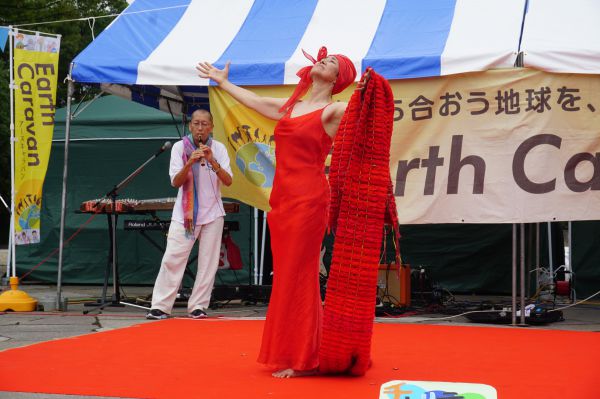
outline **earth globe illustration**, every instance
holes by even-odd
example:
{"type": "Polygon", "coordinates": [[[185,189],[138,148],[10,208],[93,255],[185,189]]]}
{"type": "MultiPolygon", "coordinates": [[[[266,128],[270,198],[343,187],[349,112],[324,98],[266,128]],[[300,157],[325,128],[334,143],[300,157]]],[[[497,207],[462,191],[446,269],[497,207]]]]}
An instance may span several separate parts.
{"type": "Polygon", "coordinates": [[[275,169],[275,157],[274,148],[269,145],[263,143],[249,142],[238,149],[236,153],[236,166],[240,169],[247,179],[255,185],[262,188],[272,188],[275,169]]]}
{"type": "Polygon", "coordinates": [[[33,228],[39,221],[40,217],[40,207],[34,204],[25,209],[21,214],[18,221],[20,227],[24,230],[33,228]]]}

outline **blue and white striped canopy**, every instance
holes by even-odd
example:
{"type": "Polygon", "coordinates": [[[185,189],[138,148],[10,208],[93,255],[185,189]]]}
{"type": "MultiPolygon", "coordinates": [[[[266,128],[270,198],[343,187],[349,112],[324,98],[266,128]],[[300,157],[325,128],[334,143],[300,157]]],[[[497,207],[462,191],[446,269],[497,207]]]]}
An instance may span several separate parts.
{"type": "MultiPolygon", "coordinates": [[[[531,66],[555,71],[574,72],[580,59],[566,64],[555,61],[560,58],[554,52],[549,63],[544,56],[553,44],[543,37],[556,38],[566,50],[571,32],[556,26],[548,26],[546,4],[550,4],[554,20],[574,13],[599,21],[600,1],[592,0],[414,0],[136,0],[90,45],[75,58],[72,76],[76,82],[103,83],[106,90],[119,94],[134,87],[132,99],[165,109],[164,100],[175,99],[188,103],[206,101],[208,80],[197,77],[195,67],[199,61],[208,61],[220,67],[231,60],[230,81],[240,85],[277,85],[298,83],[296,71],[310,63],[302,54],[302,49],[315,55],[321,46],[326,46],[330,53],[343,53],[351,59],[360,72],[369,66],[388,79],[429,77],[514,66],[522,41],[527,47],[525,66],[531,53],[531,66]]],[[[600,70],[598,44],[588,58],[600,70]]],[[[579,26],[577,20],[563,21],[563,26],[579,26]]],[[[575,30],[582,34],[593,28],[586,25],[575,30]]],[[[599,43],[597,35],[586,39],[585,43],[599,43]]],[[[557,50],[566,60],[574,52],[557,50]]]]}
{"type": "Polygon", "coordinates": [[[208,81],[197,78],[195,67],[200,60],[223,66],[229,59],[232,63],[230,79],[239,85],[273,85],[298,83],[296,72],[308,63],[301,50],[315,54],[323,44],[333,53],[343,53],[353,60],[358,71],[370,66],[388,79],[426,77],[512,66],[516,58],[524,10],[525,0],[389,0],[136,0],[86,49],[75,60],[73,75],[77,81],[151,85],[207,85],[208,81]]]}

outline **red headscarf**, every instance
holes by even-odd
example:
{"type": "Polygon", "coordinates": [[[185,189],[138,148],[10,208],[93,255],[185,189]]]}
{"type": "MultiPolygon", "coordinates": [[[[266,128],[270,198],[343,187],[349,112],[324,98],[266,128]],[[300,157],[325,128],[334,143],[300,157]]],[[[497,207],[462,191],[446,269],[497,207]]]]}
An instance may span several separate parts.
{"type": "MultiPolygon", "coordinates": [[[[338,60],[339,70],[335,85],[332,90],[332,94],[336,94],[342,91],[352,83],[356,77],[356,70],[351,60],[347,57],[341,54],[334,54],[333,56],[338,60]]],[[[281,112],[287,111],[287,109],[295,104],[301,97],[305,95],[313,81],[310,76],[310,72],[313,66],[307,66],[300,69],[296,75],[300,77],[300,81],[292,94],[284,105],[278,110],[281,112]]],[[[302,49],[304,56],[314,64],[328,56],[326,47],[322,46],[320,49],[316,60],[302,49]]]]}

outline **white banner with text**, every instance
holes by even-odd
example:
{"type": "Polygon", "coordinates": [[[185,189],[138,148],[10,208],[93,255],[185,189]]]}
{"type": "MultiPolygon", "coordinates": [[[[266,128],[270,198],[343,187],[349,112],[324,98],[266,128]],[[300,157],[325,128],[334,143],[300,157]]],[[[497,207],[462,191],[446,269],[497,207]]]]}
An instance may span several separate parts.
{"type": "Polygon", "coordinates": [[[391,154],[391,171],[401,224],[452,223],[503,223],[590,220],[600,220],[600,77],[592,75],[554,74],[525,69],[511,69],[424,79],[392,81],[396,108],[391,154]]]}

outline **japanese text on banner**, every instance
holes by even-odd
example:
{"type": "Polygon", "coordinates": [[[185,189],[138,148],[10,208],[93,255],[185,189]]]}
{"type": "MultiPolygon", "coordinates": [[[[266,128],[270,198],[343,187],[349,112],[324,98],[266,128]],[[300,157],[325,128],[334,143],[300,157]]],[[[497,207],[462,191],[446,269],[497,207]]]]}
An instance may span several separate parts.
{"type": "Polygon", "coordinates": [[[549,221],[595,220],[600,218],[600,81],[595,75],[554,74],[525,69],[511,69],[425,79],[416,79],[391,82],[396,108],[391,154],[391,170],[400,224],[447,223],[523,223],[549,221]]]}

